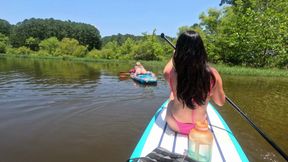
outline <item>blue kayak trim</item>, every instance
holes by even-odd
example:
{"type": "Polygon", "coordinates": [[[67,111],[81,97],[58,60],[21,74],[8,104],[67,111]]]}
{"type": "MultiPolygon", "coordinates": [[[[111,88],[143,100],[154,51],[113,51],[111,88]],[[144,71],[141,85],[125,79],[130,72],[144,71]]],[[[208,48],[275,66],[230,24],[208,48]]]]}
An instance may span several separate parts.
{"type": "Polygon", "coordinates": [[[223,125],[228,132],[232,132],[230,133],[228,133],[230,138],[232,141],[240,157],[242,162],[249,162],[248,158],[247,157],[242,148],[236,139],[233,133],[230,129],[229,127],[222,117],[219,113],[211,103],[209,103],[212,108],[217,115],[221,121],[223,125]]]}
{"type": "Polygon", "coordinates": [[[133,74],[131,77],[132,79],[142,84],[146,84],[144,83],[148,84],[157,83],[157,78],[152,76],[150,75],[152,74],[141,74],[134,76],[133,74]]]}
{"type": "Polygon", "coordinates": [[[133,152],[130,158],[130,159],[135,158],[139,158],[142,152],[144,146],[146,142],[148,135],[149,135],[153,125],[154,125],[155,122],[159,114],[165,106],[170,100],[169,99],[162,104],[162,105],[157,111],[149,123],[144,132],[140,140],[136,146],[136,147],[133,152]]]}

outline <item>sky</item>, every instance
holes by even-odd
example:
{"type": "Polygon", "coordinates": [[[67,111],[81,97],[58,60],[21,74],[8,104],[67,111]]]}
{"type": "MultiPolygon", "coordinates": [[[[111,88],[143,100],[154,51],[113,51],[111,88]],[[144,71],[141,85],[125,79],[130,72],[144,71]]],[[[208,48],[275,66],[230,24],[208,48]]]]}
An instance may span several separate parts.
{"type": "Polygon", "coordinates": [[[144,32],[151,33],[155,28],[157,34],[162,32],[169,36],[175,37],[178,31],[178,28],[182,26],[189,26],[199,22],[199,16],[201,12],[207,12],[209,8],[220,8],[219,6],[220,0],[4,0],[1,2],[0,19],[6,20],[11,24],[15,24],[29,18],[52,18],[60,20],[68,20],[90,24],[94,26],[99,30],[102,37],[120,33],[125,34],[141,35],[144,32]]]}

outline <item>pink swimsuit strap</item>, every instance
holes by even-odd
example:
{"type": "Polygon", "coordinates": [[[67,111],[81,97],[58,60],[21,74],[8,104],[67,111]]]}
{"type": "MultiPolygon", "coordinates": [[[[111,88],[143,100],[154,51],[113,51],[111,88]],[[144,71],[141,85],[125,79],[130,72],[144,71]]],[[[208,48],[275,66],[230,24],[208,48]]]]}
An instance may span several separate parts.
{"type": "Polygon", "coordinates": [[[175,118],[171,113],[171,115],[176,123],[178,127],[179,131],[179,133],[183,134],[188,135],[191,129],[195,128],[195,123],[187,123],[179,122],[179,121],[175,119],[175,118]]]}

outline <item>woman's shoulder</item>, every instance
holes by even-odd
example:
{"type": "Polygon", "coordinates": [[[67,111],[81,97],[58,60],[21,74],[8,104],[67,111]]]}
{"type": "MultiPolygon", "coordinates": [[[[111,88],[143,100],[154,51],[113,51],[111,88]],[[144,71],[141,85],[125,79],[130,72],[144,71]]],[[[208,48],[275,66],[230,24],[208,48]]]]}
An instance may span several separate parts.
{"type": "MultiPolygon", "coordinates": [[[[216,85],[220,83],[222,86],[222,79],[219,73],[216,69],[216,68],[210,66],[209,69],[210,67],[210,71],[213,76],[214,76],[215,80],[214,85],[216,85]]],[[[214,88],[217,86],[213,86],[214,88]]]]}
{"type": "Polygon", "coordinates": [[[216,70],[217,69],[211,66],[209,66],[209,68],[211,72],[214,76],[216,78],[220,77],[220,76],[219,72],[216,70]]]}

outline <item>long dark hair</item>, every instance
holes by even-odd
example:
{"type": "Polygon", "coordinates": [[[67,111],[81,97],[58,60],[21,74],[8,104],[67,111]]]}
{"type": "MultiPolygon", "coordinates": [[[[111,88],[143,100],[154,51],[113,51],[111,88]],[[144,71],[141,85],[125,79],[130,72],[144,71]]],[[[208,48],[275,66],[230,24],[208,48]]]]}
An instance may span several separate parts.
{"type": "Polygon", "coordinates": [[[204,105],[209,92],[211,88],[211,83],[215,83],[215,78],[212,74],[208,65],[207,60],[207,54],[202,40],[200,36],[197,32],[191,30],[182,33],[178,38],[176,45],[176,49],[173,58],[173,62],[177,75],[177,96],[178,100],[182,101],[183,105],[185,105],[189,108],[194,109],[196,105],[194,104],[200,105],[204,105]]]}

